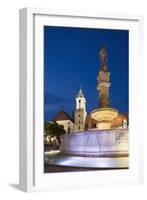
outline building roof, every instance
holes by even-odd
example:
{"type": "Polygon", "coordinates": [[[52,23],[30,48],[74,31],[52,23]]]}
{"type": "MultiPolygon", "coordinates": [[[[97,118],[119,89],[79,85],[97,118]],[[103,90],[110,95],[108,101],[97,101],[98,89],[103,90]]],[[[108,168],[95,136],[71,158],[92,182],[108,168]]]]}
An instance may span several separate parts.
{"type": "Polygon", "coordinates": [[[117,117],[112,120],[112,128],[113,128],[117,127],[122,126],[123,120],[126,119],[128,123],[128,114],[124,113],[119,113],[117,117]]]}
{"type": "Polygon", "coordinates": [[[53,121],[55,121],[68,120],[73,121],[71,117],[65,112],[63,111],[58,112],[57,114],[53,119],[53,121]]]}
{"type": "Polygon", "coordinates": [[[85,125],[88,125],[89,123],[94,125],[97,124],[97,120],[93,119],[95,118],[90,117],[90,115],[87,115],[85,121],[85,125]]]}

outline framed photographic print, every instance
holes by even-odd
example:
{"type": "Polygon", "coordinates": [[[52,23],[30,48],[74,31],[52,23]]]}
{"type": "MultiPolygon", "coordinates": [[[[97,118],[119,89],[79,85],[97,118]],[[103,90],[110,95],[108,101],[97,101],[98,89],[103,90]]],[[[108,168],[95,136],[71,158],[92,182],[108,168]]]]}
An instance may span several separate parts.
{"type": "Polygon", "coordinates": [[[100,13],[94,13],[74,11],[49,11],[45,9],[39,9],[25,8],[20,11],[20,188],[25,191],[41,191],[57,189],[66,189],[96,187],[104,185],[132,184],[141,183],[143,178],[143,133],[140,117],[141,113],[139,105],[141,104],[141,92],[142,82],[140,78],[141,74],[143,45],[142,16],[100,13]]]}

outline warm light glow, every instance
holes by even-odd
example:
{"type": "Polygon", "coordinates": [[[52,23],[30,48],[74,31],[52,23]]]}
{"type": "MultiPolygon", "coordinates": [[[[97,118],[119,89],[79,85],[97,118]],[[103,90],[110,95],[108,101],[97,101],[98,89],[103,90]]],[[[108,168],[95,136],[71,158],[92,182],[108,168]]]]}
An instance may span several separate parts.
{"type": "Polygon", "coordinates": [[[97,124],[97,128],[101,130],[106,129],[111,129],[111,122],[100,122],[97,124]]]}
{"type": "Polygon", "coordinates": [[[100,109],[93,110],[91,113],[91,117],[98,121],[97,128],[100,129],[110,129],[111,127],[112,122],[111,121],[115,118],[116,118],[118,114],[118,110],[113,108],[98,108],[100,109]]]}

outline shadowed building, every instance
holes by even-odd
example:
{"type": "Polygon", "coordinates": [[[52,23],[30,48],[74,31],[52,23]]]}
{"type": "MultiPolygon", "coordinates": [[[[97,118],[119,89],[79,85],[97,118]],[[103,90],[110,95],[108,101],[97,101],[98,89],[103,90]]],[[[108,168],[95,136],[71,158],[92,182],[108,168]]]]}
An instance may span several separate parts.
{"type": "Polygon", "coordinates": [[[55,117],[54,117],[52,121],[54,121],[58,123],[59,125],[63,125],[66,132],[67,133],[73,132],[73,127],[74,123],[73,125],[73,119],[66,113],[67,112],[61,111],[60,112],[59,111],[55,117]]]}

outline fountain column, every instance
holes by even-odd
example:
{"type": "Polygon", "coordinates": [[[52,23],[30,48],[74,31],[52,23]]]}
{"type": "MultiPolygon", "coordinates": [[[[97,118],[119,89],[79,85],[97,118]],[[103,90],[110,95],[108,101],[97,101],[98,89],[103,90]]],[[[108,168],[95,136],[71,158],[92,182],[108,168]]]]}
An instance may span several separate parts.
{"type": "Polygon", "coordinates": [[[110,73],[107,68],[107,52],[105,47],[102,47],[99,54],[100,62],[100,69],[97,78],[97,82],[98,80],[97,86],[99,102],[99,108],[91,112],[91,117],[97,120],[98,121],[97,126],[98,129],[111,129],[111,126],[113,118],[117,117],[118,113],[118,110],[110,107],[109,98],[109,89],[111,84],[110,81],[110,73]]]}

